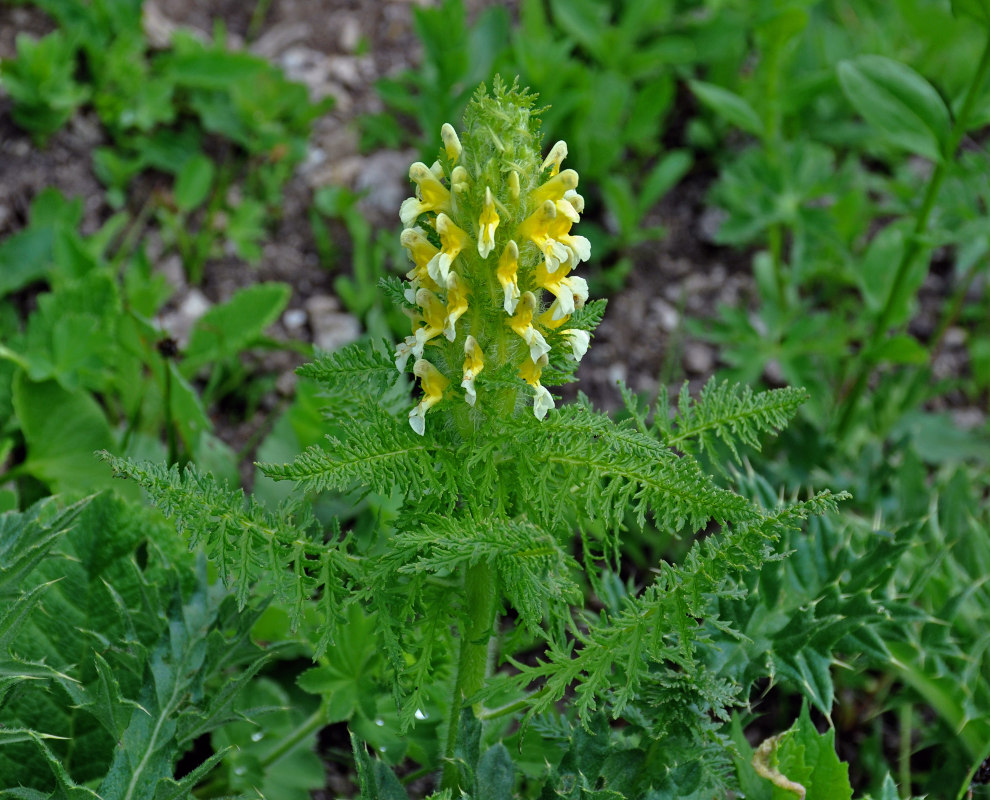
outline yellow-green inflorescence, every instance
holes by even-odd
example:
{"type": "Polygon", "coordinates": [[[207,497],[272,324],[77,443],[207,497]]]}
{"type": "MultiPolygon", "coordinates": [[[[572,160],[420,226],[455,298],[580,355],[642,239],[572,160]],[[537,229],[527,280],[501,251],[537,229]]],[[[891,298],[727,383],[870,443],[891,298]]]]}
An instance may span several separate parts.
{"type": "Polygon", "coordinates": [[[578,175],[573,169],[560,169],[568,151],[565,142],[557,142],[544,159],[540,149],[539,122],[532,95],[496,82],[491,95],[480,89],[465,113],[463,132],[459,135],[449,123],[440,129],[442,148],[435,164],[414,163],[408,172],[416,193],[401,204],[400,215],[404,228],[400,239],[413,264],[405,294],[414,332],[396,347],[396,367],[405,372],[410,362],[424,394],[409,416],[411,427],[422,436],[428,411],[439,404],[458,403],[475,410],[486,404],[497,413],[514,413],[518,396],[531,398],[533,414],[541,420],[554,405],[554,399],[540,378],[551,359],[580,360],[588,348],[590,333],[569,320],[588,298],[587,282],[572,271],[591,256],[588,239],[571,232],[585,205],[577,191],[578,175]]]}

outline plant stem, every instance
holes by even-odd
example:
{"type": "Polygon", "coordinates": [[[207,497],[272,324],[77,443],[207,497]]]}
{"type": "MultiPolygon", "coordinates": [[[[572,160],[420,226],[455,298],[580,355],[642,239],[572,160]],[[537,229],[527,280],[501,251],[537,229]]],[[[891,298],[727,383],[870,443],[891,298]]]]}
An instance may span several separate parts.
{"type": "Polygon", "coordinates": [[[913,231],[906,245],[894,276],[888,296],[870,336],[856,365],[857,374],[852,388],[841,401],[836,430],[837,437],[841,438],[847,433],[855,408],[863,393],[873,368],[877,363],[876,352],[886,336],[896,309],[902,299],[902,288],[911,266],[921,250],[921,243],[940,189],[966,129],[966,123],[990,65],[990,31],[979,63],[960,110],[954,121],[943,157],[936,165],[928,184],[922,203],[918,210],[913,231]]]}
{"type": "Polygon", "coordinates": [[[460,632],[458,659],[448,718],[447,736],[443,753],[444,763],[441,784],[442,789],[457,790],[459,773],[454,758],[459,728],[460,715],[464,699],[478,693],[483,687],[490,667],[490,650],[496,606],[497,589],[495,572],[489,564],[483,562],[468,567],[465,571],[463,587],[465,607],[467,617],[460,632]]]}
{"type": "Polygon", "coordinates": [[[282,741],[277,748],[270,752],[260,763],[262,768],[268,767],[278,761],[290,752],[304,740],[325,725],[327,717],[325,703],[321,702],[317,709],[282,741]]]}
{"type": "Polygon", "coordinates": [[[911,742],[913,722],[913,709],[910,702],[906,702],[899,708],[899,727],[898,774],[901,796],[905,798],[911,798],[911,742]]]}

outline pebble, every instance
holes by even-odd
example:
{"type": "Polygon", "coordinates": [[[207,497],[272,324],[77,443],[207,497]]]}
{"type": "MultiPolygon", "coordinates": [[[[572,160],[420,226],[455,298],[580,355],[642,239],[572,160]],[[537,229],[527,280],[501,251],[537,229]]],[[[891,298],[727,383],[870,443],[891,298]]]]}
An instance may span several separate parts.
{"type": "Polygon", "coordinates": [[[713,350],[709,345],[695,341],[685,343],[682,361],[686,371],[698,375],[709,375],[714,371],[715,361],[715,355],[713,350]]]}
{"type": "Polygon", "coordinates": [[[314,295],[304,302],[305,309],[309,316],[314,345],[319,349],[327,352],[335,350],[359,338],[362,332],[359,320],[351,314],[340,309],[340,303],[337,298],[329,295],[314,295]]]}

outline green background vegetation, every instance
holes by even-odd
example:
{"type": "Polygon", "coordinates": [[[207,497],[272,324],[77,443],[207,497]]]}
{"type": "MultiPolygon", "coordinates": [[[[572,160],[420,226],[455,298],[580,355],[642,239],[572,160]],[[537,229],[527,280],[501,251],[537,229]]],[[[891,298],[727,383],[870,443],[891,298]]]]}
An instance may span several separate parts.
{"type": "MultiPolygon", "coordinates": [[[[709,797],[733,785],[766,800],[797,796],[753,767],[753,745],[788,731],[765,757],[817,797],[964,797],[990,746],[990,422],[961,427],[952,410],[987,407],[990,390],[990,80],[990,8],[984,0],[870,2],[683,0],[521,0],[516,9],[488,6],[470,20],[459,0],[413,10],[423,64],[377,84],[386,111],[359,121],[365,149],[412,147],[430,164],[443,122],[456,122],[477,84],[513,74],[542,96],[546,145],[565,138],[588,205],[581,232],[593,240],[592,296],[618,292],[663,231],[649,213],[686,182],[710,176],[705,206],[718,212],[717,242],[752,266],[753,303],[685,322],[689,333],[716,344],[722,369],[698,400],[626,396],[617,427],[695,460],[712,486],[767,512],[818,489],[850,494],[833,512],[769,536],[784,560],[744,549],[738,560],[667,515],[662,502],[602,486],[602,516],[568,518],[541,565],[561,580],[511,602],[519,612],[502,643],[525,678],[553,689],[530,696],[505,673],[489,685],[484,703],[512,710],[482,723],[466,713],[460,723],[461,786],[471,797],[709,797]],[[934,369],[950,331],[962,331],[960,368],[946,376],[934,369]],[[944,277],[932,324],[919,324],[926,277],[944,277]],[[638,614],[653,615],[658,642],[632,645],[638,614]],[[563,635],[567,617],[580,633],[585,661],[568,662],[577,634],[563,635]],[[665,625],[697,650],[671,648],[665,625]],[[767,376],[796,389],[762,393],[767,376]]],[[[256,261],[315,121],[326,109],[264,59],[228,48],[221,24],[208,44],[178,33],[167,50],[152,50],[141,27],[141,0],[37,0],[57,29],[43,38],[17,37],[17,57],[0,65],[12,118],[41,147],[82,108],[93,110],[108,139],[91,157],[113,213],[92,234],[81,234],[82,201],[48,189],[34,197],[27,225],[0,242],[0,716],[0,797],[310,797],[331,762],[370,798],[423,796],[422,779],[440,768],[442,721],[449,709],[449,620],[423,612],[400,646],[400,608],[372,598],[400,573],[357,566],[387,553],[409,478],[392,472],[286,470],[308,493],[258,478],[253,497],[237,493],[244,456],[216,436],[214,412],[225,398],[252,409],[273,379],[245,367],[245,352],[289,346],[265,335],[289,303],[288,285],[250,284],[200,318],[180,353],[154,321],[174,292],[148,258],[142,237],[156,229],[197,285],[223,249],[256,261]],[[171,189],[135,211],[125,202],[133,183],[150,170],[169,175],[171,189]],[[345,721],[356,744],[328,745],[317,734],[345,721]]],[[[314,196],[310,215],[318,245],[331,248],[330,219],[352,240],[353,259],[337,277],[336,293],[370,331],[363,345],[315,361],[257,451],[259,461],[290,461],[328,434],[345,441],[354,395],[374,389],[385,409],[408,406],[408,386],[384,379],[390,365],[378,342],[407,334],[378,281],[406,268],[392,232],[372,229],[348,189],[326,188],[314,196]]],[[[432,538],[402,555],[436,580],[416,602],[428,612],[444,576],[475,567],[460,528],[433,522],[432,538]]],[[[603,418],[589,460],[632,457],[603,418]]],[[[509,526],[499,534],[519,548],[528,532],[509,526]]]]}

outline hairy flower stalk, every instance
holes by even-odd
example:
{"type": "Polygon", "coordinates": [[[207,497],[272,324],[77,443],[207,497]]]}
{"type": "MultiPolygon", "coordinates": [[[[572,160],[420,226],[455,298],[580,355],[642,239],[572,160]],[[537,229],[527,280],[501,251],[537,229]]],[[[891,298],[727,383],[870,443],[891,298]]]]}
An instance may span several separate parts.
{"type": "Polygon", "coordinates": [[[423,436],[430,418],[445,410],[461,427],[475,415],[507,415],[527,407],[541,420],[555,404],[547,385],[562,382],[588,349],[591,323],[571,319],[588,299],[587,282],[572,272],[591,256],[588,239],[573,232],[585,205],[577,190],[579,175],[572,169],[560,169],[568,151],[565,142],[557,142],[544,159],[540,150],[539,122],[532,95],[496,81],[491,94],[480,89],[465,113],[464,129],[460,134],[448,123],[441,128],[439,158],[431,167],[417,161],[408,171],[416,193],[401,204],[400,217],[405,228],[400,239],[413,265],[405,295],[413,332],[396,348],[395,363],[400,372],[412,368],[424,395],[408,415],[413,430],[423,436]]]}

